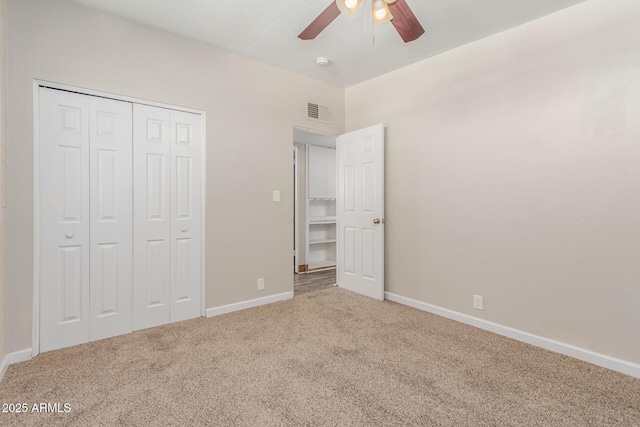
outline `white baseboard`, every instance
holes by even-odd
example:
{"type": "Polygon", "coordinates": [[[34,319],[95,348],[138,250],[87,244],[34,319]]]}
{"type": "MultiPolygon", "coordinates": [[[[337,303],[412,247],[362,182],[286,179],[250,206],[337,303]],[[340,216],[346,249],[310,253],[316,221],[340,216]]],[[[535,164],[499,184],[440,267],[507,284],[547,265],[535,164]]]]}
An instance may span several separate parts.
{"type": "Polygon", "coordinates": [[[293,292],[287,292],[278,294],[251,300],[239,302],[217,307],[209,308],[206,311],[206,317],[208,318],[250,308],[255,307],[293,298],[294,294],[293,292]]]}
{"type": "Polygon", "coordinates": [[[0,382],[2,381],[7,370],[9,366],[18,363],[25,361],[31,360],[32,356],[32,349],[30,348],[19,351],[10,353],[6,355],[0,366],[0,382]]]}
{"type": "Polygon", "coordinates": [[[4,358],[4,359],[0,365],[0,381],[1,383],[7,370],[9,365],[8,360],[8,356],[7,354],[4,358]]]}
{"type": "Polygon", "coordinates": [[[592,351],[556,341],[502,325],[451,310],[391,293],[385,291],[385,299],[415,308],[463,323],[507,337],[555,352],[587,362],[635,377],[640,379],[640,364],[635,363],[597,353],[592,351]]]}
{"type": "Polygon", "coordinates": [[[27,348],[19,351],[13,352],[8,354],[7,359],[8,357],[8,364],[11,365],[22,362],[27,361],[32,359],[32,350],[31,348],[27,348]]]}

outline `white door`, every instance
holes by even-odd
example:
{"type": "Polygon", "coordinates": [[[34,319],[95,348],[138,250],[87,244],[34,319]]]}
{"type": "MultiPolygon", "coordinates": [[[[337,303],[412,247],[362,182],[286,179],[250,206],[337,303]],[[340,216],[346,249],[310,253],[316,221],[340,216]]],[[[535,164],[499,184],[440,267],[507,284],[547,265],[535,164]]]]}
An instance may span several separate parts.
{"type": "Polygon", "coordinates": [[[96,97],[89,97],[90,113],[90,164],[90,268],[91,341],[132,332],[132,103],[96,97]]]}
{"type": "Polygon", "coordinates": [[[40,256],[40,344],[42,352],[130,332],[131,328],[132,257],[132,237],[131,104],[57,90],[41,88],[39,92],[40,256]]]}
{"type": "Polygon", "coordinates": [[[201,193],[202,171],[202,116],[185,112],[171,111],[171,256],[171,321],[174,322],[201,316],[201,297],[202,289],[201,272],[202,218],[201,193]]]}
{"type": "Polygon", "coordinates": [[[134,262],[133,329],[137,330],[169,323],[171,318],[171,263],[171,205],[170,182],[170,149],[171,139],[170,110],[160,108],[134,104],[133,113],[134,201],[134,262]]]}
{"type": "Polygon", "coordinates": [[[202,230],[202,116],[195,114],[136,104],[134,108],[133,132],[134,162],[134,330],[146,328],[201,316],[202,287],[201,260],[202,230]]]}
{"type": "Polygon", "coordinates": [[[202,181],[203,122],[200,115],[181,112],[51,89],[39,88],[39,146],[40,298],[40,347],[42,352],[126,333],[140,329],[195,317],[201,314],[202,290],[202,181]]]}
{"type": "Polygon", "coordinates": [[[89,200],[90,175],[89,168],[89,97],[73,93],[41,88],[39,92],[39,175],[40,265],[40,346],[42,352],[90,341],[90,320],[89,231],[90,227],[89,200]]]}
{"type": "Polygon", "coordinates": [[[380,300],[384,300],[384,125],[378,125],[349,133],[338,136],[338,189],[337,212],[337,284],[341,287],[380,300]]]}

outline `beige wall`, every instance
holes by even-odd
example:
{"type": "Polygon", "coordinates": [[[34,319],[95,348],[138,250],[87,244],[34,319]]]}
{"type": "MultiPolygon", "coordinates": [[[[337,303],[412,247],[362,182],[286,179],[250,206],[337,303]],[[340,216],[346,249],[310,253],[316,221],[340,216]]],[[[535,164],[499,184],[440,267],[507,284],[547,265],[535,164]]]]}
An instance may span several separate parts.
{"type": "Polygon", "coordinates": [[[344,130],[344,91],[337,87],[231,54],[222,50],[58,0],[8,0],[8,28],[11,63],[9,74],[9,165],[8,174],[11,184],[8,194],[10,224],[8,270],[10,311],[9,350],[15,351],[31,347],[33,224],[33,129],[32,80],[36,78],[123,95],[205,110],[207,115],[206,307],[213,307],[293,290],[291,270],[293,181],[291,170],[292,129],[295,125],[337,134],[344,130]],[[307,121],[305,103],[308,98],[333,106],[334,124],[324,125],[307,121]],[[274,188],[282,191],[280,204],[271,202],[274,188]],[[266,290],[257,292],[256,280],[265,277],[266,290]]]}
{"type": "Polygon", "coordinates": [[[7,236],[7,200],[6,193],[7,189],[6,182],[7,156],[6,117],[7,90],[6,79],[7,62],[6,60],[5,13],[5,0],[0,0],[0,370],[7,353],[7,282],[6,278],[7,236]]]}
{"type": "Polygon", "coordinates": [[[566,10],[347,89],[346,94],[347,131],[381,122],[387,125],[386,202],[386,291],[628,361],[640,363],[640,27],[640,2],[633,0],[591,0],[566,10]],[[484,295],[485,311],[472,310],[472,294],[484,295]]]}

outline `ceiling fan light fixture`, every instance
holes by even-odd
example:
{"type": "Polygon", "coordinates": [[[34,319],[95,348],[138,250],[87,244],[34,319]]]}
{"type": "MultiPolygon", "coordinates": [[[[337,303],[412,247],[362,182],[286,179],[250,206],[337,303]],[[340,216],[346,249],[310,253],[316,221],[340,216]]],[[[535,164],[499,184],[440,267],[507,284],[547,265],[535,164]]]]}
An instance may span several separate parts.
{"type": "Polygon", "coordinates": [[[362,1],[363,0],[334,0],[337,6],[341,13],[349,18],[353,17],[354,13],[358,8],[362,1]]]}
{"type": "Polygon", "coordinates": [[[373,25],[379,25],[390,21],[393,17],[391,14],[386,0],[374,0],[372,3],[372,21],[373,25]]]}
{"type": "MultiPolygon", "coordinates": [[[[371,3],[371,15],[372,25],[375,26],[391,21],[396,31],[405,43],[413,42],[425,34],[425,30],[405,0],[369,0],[371,3]]],[[[331,0],[327,8],[318,15],[297,37],[301,40],[313,40],[335,20],[339,16],[343,14],[350,18],[354,15],[355,11],[362,2],[362,0],[331,0]],[[356,2],[353,8],[347,6],[352,6],[354,1],[356,2]]],[[[366,19],[369,20],[369,10],[365,10],[366,19]]]]}

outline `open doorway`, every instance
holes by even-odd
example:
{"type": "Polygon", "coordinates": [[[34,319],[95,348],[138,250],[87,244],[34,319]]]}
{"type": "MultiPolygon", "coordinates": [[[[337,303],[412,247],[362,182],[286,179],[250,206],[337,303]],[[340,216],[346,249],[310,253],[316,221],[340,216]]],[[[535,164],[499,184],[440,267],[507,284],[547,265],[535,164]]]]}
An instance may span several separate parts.
{"type": "MultiPolygon", "coordinates": [[[[335,282],[342,288],[380,300],[384,300],[384,223],[384,124],[378,124],[346,133],[338,136],[317,134],[303,129],[294,130],[294,144],[306,149],[306,174],[301,173],[298,167],[297,179],[308,178],[304,184],[298,183],[297,188],[300,193],[306,188],[306,194],[296,197],[296,210],[299,214],[294,222],[294,233],[298,240],[295,274],[308,274],[327,269],[334,269],[337,273],[335,282]],[[311,152],[323,153],[312,157],[311,152]],[[303,220],[302,209],[303,205],[305,210],[303,220]],[[300,238],[301,233],[305,233],[304,239],[300,238]]],[[[303,156],[297,156],[300,165],[303,156]]]]}
{"type": "Polygon", "coordinates": [[[324,289],[335,286],[336,280],[336,192],[337,184],[336,159],[335,150],[337,137],[306,130],[294,129],[293,133],[294,183],[294,231],[293,254],[294,291],[296,295],[324,289]]]}

